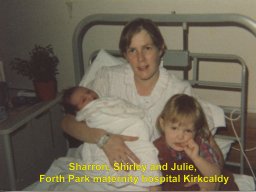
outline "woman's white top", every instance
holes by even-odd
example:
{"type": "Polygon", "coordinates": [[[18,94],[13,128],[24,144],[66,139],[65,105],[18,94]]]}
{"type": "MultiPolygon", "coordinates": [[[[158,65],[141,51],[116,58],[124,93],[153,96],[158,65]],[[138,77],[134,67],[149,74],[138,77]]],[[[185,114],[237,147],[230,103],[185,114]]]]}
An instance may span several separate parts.
{"type": "MultiPolygon", "coordinates": [[[[183,93],[191,95],[191,87],[189,83],[184,81],[180,80],[172,74],[168,73],[166,69],[160,67],[160,75],[157,83],[149,96],[142,96],[138,95],[137,90],[135,85],[133,72],[129,64],[125,64],[116,66],[108,67],[103,67],[97,72],[94,80],[87,86],[97,92],[101,96],[110,96],[119,97],[128,101],[140,107],[145,110],[150,120],[151,124],[155,125],[157,118],[163,109],[165,104],[170,97],[174,95],[179,93],[183,93]]],[[[153,140],[159,137],[159,133],[158,129],[154,128],[153,133],[153,140]]]]}

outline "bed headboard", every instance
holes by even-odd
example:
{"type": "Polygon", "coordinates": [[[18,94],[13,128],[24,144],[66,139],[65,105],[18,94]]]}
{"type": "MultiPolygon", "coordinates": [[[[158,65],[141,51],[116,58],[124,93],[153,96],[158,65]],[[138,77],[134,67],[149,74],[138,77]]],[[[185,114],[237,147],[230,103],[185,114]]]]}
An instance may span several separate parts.
{"type": "Polygon", "coordinates": [[[235,26],[243,28],[247,30],[256,36],[256,23],[251,19],[245,16],[236,14],[96,14],[87,17],[80,21],[75,30],[73,37],[73,52],[75,72],[75,80],[77,85],[83,76],[85,67],[88,67],[88,64],[84,63],[83,51],[82,43],[84,38],[86,34],[89,29],[96,25],[125,25],[129,21],[138,17],[148,18],[152,20],[160,26],[178,26],[182,27],[183,31],[183,50],[188,50],[189,27],[196,26],[200,27],[219,26],[235,26]]]}

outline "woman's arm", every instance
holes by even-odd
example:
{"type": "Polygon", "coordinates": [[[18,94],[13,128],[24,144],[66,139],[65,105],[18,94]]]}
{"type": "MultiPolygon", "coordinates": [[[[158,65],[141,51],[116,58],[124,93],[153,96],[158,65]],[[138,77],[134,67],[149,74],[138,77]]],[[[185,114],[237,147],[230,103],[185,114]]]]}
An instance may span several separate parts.
{"type": "MultiPolygon", "coordinates": [[[[109,160],[110,164],[113,165],[115,161],[116,162],[129,163],[135,162],[136,163],[140,163],[140,162],[137,156],[129,149],[125,143],[125,141],[134,141],[138,139],[137,137],[112,134],[111,135],[111,136],[107,143],[102,148],[104,151],[109,160]]],[[[71,115],[66,115],[63,119],[61,125],[62,129],[69,135],[83,142],[92,143],[96,144],[102,136],[103,136],[108,133],[105,130],[96,128],[91,128],[87,126],[85,122],[80,122],[76,121],[75,117],[71,115]]]]}
{"type": "Polygon", "coordinates": [[[73,115],[66,115],[63,119],[61,123],[61,126],[65,133],[83,142],[91,143],[95,143],[96,144],[98,142],[99,138],[105,134],[107,132],[101,129],[93,129],[88,127],[85,122],[78,122],[73,115]]]}

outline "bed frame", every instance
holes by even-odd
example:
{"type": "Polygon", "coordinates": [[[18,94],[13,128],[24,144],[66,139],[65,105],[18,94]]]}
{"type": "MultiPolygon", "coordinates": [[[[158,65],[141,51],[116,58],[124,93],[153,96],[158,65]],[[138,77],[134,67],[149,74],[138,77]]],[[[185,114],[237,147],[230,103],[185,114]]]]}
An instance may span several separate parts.
{"type": "MultiPolygon", "coordinates": [[[[251,33],[256,37],[256,22],[248,17],[236,14],[155,14],[151,15],[147,14],[95,14],[97,15],[92,15],[85,18],[77,25],[73,37],[73,47],[75,78],[76,84],[79,83],[85,71],[89,67],[89,63],[85,62],[88,59],[83,56],[85,52],[82,45],[85,35],[93,26],[100,25],[123,25],[134,18],[141,17],[151,19],[160,26],[170,26],[181,27],[183,32],[182,36],[183,38],[183,50],[168,50],[165,55],[164,62],[164,67],[173,70],[182,70],[184,79],[189,81],[193,87],[197,88],[219,90],[232,91],[241,92],[240,106],[238,108],[241,116],[240,127],[240,140],[243,148],[244,148],[245,138],[246,118],[247,110],[247,97],[248,77],[248,73],[246,65],[243,59],[239,56],[226,54],[215,54],[193,53],[188,50],[189,44],[189,29],[192,27],[221,27],[230,26],[242,28],[251,33]],[[225,64],[228,63],[241,66],[241,81],[238,83],[222,82],[204,81],[200,80],[199,72],[200,66],[206,62],[220,62],[225,64]],[[192,79],[187,73],[192,70],[192,79]]],[[[244,158],[242,153],[240,153],[240,163],[228,162],[225,163],[240,167],[240,173],[244,173],[244,158]]],[[[235,108],[222,106],[227,113],[231,112],[235,108]]],[[[114,54],[118,54],[118,51],[110,51],[114,54]]]]}

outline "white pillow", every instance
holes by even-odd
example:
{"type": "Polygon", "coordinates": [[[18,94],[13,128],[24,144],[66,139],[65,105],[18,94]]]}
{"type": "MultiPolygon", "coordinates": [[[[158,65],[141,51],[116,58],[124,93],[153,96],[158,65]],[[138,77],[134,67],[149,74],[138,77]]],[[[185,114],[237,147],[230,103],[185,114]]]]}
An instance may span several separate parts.
{"type": "Polygon", "coordinates": [[[123,64],[127,61],[122,58],[115,57],[106,52],[105,50],[101,49],[97,55],[97,56],[92,63],[89,68],[85,73],[82,79],[79,84],[81,86],[87,86],[89,82],[93,80],[97,71],[102,67],[105,66],[113,66],[123,64]]]}
{"type": "Polygon", "coordinates": [[[230,150],[232,143],[236,142],[235,141],[235,139],[221,138],[220,136],[216,135],[215,134],[214,138],[222,153],[225,161],[225,158],[226,160],[227,155],[230,150]]]}

